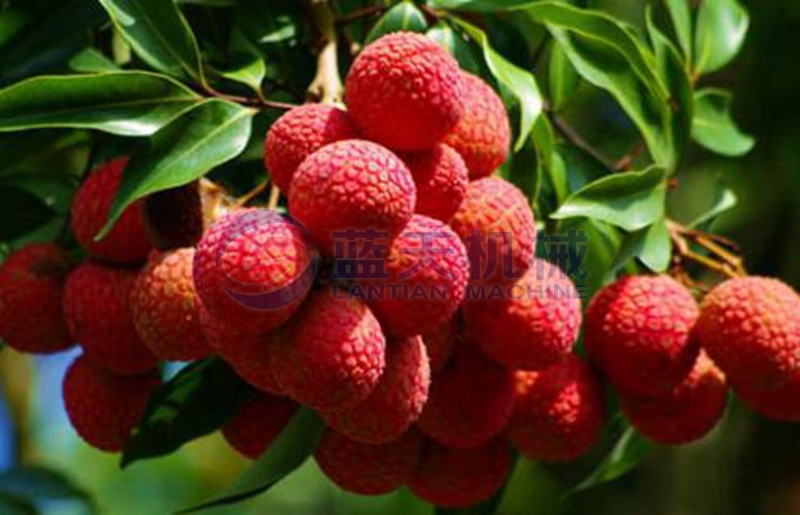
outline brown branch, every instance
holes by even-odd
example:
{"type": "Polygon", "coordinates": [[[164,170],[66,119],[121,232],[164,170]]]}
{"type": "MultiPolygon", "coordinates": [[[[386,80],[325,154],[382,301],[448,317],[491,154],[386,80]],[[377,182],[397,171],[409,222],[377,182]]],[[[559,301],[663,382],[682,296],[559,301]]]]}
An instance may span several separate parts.
{"type": "Polygon", "coordinates": [[[343,86],[338,66],[338,57],[336,23],[335,16],[327,0],[305,0],[311,24],[317,32],[319,48],[316,74],[308,89],[308,100],[330,103],[341,102],[343,95],[343,86]]]}
{"type": "Polygon", "coordinates": [[[262,181],[251,190],[242,196],[237,199],[235,204],[236,208],[240,208],[246,205],[250,202],[256,197],[262,193],[266,190],[270,182],[269,180],[262,181]]]}
{"type": "Polygon", "coordinates": [[[674,220],[667,219],[666,225],[675,250],[674,263],[674,268],[683,269],[682,262],[686,260],[697,263],[712,271],[727,277],[739,277],[747,275],[742,258],[723,248],[713,241],[712,237],[702,232],[688,229],[674,220]],[[692,243],[709,252],[709,256],[696,252],[692,249],[692,243]]]}
{"type": "Polygon", "coordinates": [[[273,184],[270,193],[270,197],[268,203],[268,209],[276,209],[278,205],[280,198],[280,191],[277,186],[273,184]]]}
{"type": "Polygon", "coordinates": [[[570,143],[583,150],[602,163],[606,167],[611,170],[615,170],[615,163],[601,152],[595,148],[582,137],[569,123],[556,113],[552,113],[553,124],[570,143]]]}

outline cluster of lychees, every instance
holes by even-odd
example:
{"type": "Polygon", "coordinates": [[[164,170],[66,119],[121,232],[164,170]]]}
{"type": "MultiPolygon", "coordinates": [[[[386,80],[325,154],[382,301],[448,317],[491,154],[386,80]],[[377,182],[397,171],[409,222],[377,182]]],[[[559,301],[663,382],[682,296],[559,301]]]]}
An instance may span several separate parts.
{"type": "Polygon", "coordinates": [[[126,162],[118,159],[93,172],[79,190],[72,212],[72,232],[91,257],[73,270],[68,256],[53,245],[31,245],[13,254],[0,269],[0,336],[18,351],[55,352],[79,342],[85,353],[71,366],[64,383],[65,405],[74,427],[87,442],[106,451],[121,451],[160,378],[154,370],[159,361],[187,361],[218,355],[261,394],[244,405],[222,430],[228,442],[252,459],[264,453],[301,404],[316,410],[329,427],[314,456],[322,471],[341,488],[370,496],[407,486],[419,497],[440,506],[466,506],[490,497],[504,483],[512,463],[512,446],[529,459],[567,461],[586,454],[597,440],[605,420],[603,379],[613,386],[631,423],[643,434],[661,443],[680,444],[698,439],[713,429],[725,410],[728,383],[755,411],[779,420],[800,421],[800,298],[791,288],[773,279],[733,278],[714,289],[699,308],[688,289],[666,276],[627,276],[601,290],[586,309],[585,346],[591,366],[573,353],[583,321],[578,291],[569,279],[534,257],[535,221],[527,199],[512,184],[490,175],[506,160],[511,133],[503,102],[483,80],[462,72],[450,54],[420,35],[396,32],[366,47],[353,64],[346,81],[346,109],[313,103],[290,110],[271,127],[265,142],[265,165],[287,200],[289,217],[272,210],[238,209],[220,216],[190,247],[152,250],[141,203],[129,207],[111,233],[99,242],[93,238],[104,224],[126,162]],[[367,253],[377,258],[380,275],[365,266],[367,253]],[[500,292],[484,299],[476,291],[500,292]]]}

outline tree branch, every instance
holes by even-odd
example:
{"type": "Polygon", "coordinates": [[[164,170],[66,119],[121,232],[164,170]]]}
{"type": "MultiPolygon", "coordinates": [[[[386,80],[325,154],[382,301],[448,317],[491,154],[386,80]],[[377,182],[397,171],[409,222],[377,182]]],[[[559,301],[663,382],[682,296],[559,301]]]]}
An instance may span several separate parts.
{"type": "Polygon", "coordinates": [[[336,23],[335,16],[327,0],[305,0],[311,24],[318,33],[319,43],[319,49],[316,75],[309,87],[307,93],[310,100],[326,103],[332,103],[341,102],[343,95],[343,87],[338,67],[338,59],[336,23]]]}

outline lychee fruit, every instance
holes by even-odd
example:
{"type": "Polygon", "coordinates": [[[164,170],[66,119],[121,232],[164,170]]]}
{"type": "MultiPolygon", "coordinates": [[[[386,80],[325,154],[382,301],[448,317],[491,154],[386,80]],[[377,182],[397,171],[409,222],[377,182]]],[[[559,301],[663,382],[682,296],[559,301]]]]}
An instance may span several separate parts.
{"type": "Polygon", "coordinates": [[[304,229],[291,219],[274,210],[254,209],[235,211],[222,216],[206,231],[197,247],[193,265],[195,287],[204,307],[216,318],[224,321],[239,332],[266,333],[283,324],[297,311],[310,290],[317,267],[318,257],[314,248],[309,242],[304,229]]]}
{"type": "Polygon", "coordinates": [[[539,259],[513,286],[508,287],[501,297],[475,301],[467,304],[464,311],[469,337],[490,358],[510,368],[529,370],[542,370],[559,362],[569,354],[580,332],[581,320],[581,304],[577,289],[567,275],[554,265],[539,259]]]}
{"type": "Polygon", "coordinates": [[[760,277],[732,278],[717,286],[705,297],[697,323],[697,331],[700,342],[711,358],[726,375],[731,383],[749,391],[767,391],[783,387],[800,376],[800,296],[788,285],[775,279],[760,277]]]}
{"type": "Polygon", "coordinates": [[[392,149],[406,151],[422,150],[436,143],[457,124],[462,115],[463,78],[457,62],[449,53],[431,40],[421,35],[408,32],[397,32],[382,37],[366,47],[352,64],[346,80],[345,99],[349,113],[365,136],[392,149]]]}
{"type": "Polygon", "coordinates": [[[62,295],[64,282],[71,267],[70,259],[67,252],[50,243],[32,243],[12,253],[0,266],[0,338],[13,348],[21,352],[36,353],[53,353],[69,348],[74,342],[70,337],[62,313],[62,295]]]}
{"type": "Polygon", "coordinates": [[[422,450],[423,439],[419,432],[412,429],[390,442],[381,444],[367,444],[351,439],[332,430],[328,429],[316,450],[314,456],[319,467],[332,482],[344,490],[361,495],[381,495],[389,493],[407,484],[411,480],[418,465],[422,450]]]}
{"type": "Polygon", "coordinates": [[[466,195],[466,190],[469,179],[467,167],[459,154],[449,146],[439,144],[430,149],[418,152],[405,154],[401,156],[411,172],[416,185],[417,191],[416,213],[430,217],[447,223],[455,213],[466,195]]]}
{"type": "Polygon", "coordinates": [[[420,463],[409,485],[411,491],[421,499],[441,508],[457,508],[470,506],[488,499],[497,492],[505,482],[512,465],[511,449],[503,439],[497,438],[481,446],[469,449],[461,449],[446,447],[430,441],[426,442],[420,463]]]}
{"type": "Polygon", "coordinates": [[[154,368],[159,361],[142,342],[135,329],[130,308],[130,298],[137,274],[135,270],[105,266],[88,260],[70,274],[65,286],[63,302],[64,316],[72,339],[81,344],[86,354],[100,365],[118,374],[139,374],[154,368]]]}
{"type": "Polygon", "coordinates": [[[460,237],[465,244],[470,261],[470,280],[475,284],[514,283],[531,265],[535,249],[536,227],[533,213],[526,198],[520,190],[505,180],[493,177],[488,177],[470,183],[467,188],[467,195],[450,222],[453,229],[460,237]]]}
{"type": "Polygon", "coordinates": [[[457,314],[447,322],[422,335],[429,360],[431,371],[436,372],[444,368],[457,347],[461,337],[459,319],[457,314]]]}
{"type": "Polygon", "coordinates": [[[107,452],[120,452],[125,446],[132,431],[143,415],[149,399],[153,392],[160,386],[161,381],[156,371],[151,371],[144,374],[119,376],[107,371],[96,364],[86,355],[81,355],[70,366],[64,378],[63,387],[63,396],[65,408],[72,425],[80,436],[91,446],[107,452]]]}
{"type": "Polygon", "coordinates": [[[420,417],[418,424],[423,433],[444,445],[461,448],[467,448],[482,445],[503,431],[512,414],[514,406],[514,372],[486,359],[473,349],[465,347],[453,357],[446,367],[435,375],[430,388],[429,398],[420,417]]]}
{"type": "Polygon", "coordinates": [[[295,172],[289,195],[289,213],[307,229],[313,241],[325,254],[341,258],[348,249],[348,245],[364,240],[388,241],[396,237],[411,218],[416,202],[416,189],[411,173],[399,157],[377,144],[361,140],[344,140],[324,147],[307,158],[295,172]]]}
{"type": "Polygon", "coordinates": [[[800,423],[800,374],[789,382],[776,389],[766,390],[750,389],[746,387],[733,384],[733,389],[741,402],[757,413],[771,420],[787,422],[800,423]]]}
{"type": "Polygon", "coordinates": [[[587,453],[597,440],[604,424],[605,414],[602,389],[588,366],[575,355],[571,355],[559,363],[541,372],[521,371],[516,372],[516,402],[513,415],[507,431],[511,443],[525,456],[532,460],[551,461],[566,461],[575,459],[587,453]]]}
{"type": "Polygon", "coordinates": [[[105,224],[123,177],[123,172],[128,162],[127,156],[112,160],[90,173],[78,190],[71,209],[71,227],[73,235],[80,245],[92,255],[105,261],[126,264],[139,263],[145,260],[152,246],[145,229],[143,213],[143,201],[138,201],[132,204],[125,210],[112,229],[101,241],[94,240],[105,224]]]}
{"type": "Polygon", "coordinates": [[[386,333],[395,336],[408,336],[428,332],[451,319],[464,298],[468,279],[468,264],[466,250],[458,236],[443,222],[420,215],[414,215],[399,237],[393,241],[383,262],[383,271],[387,277],[380,279],[365,279],[364,283],[369,287],[368,301],[386,333]]]}
{"type": "Polygon", "coordinates": [[[200,314],[201,304],[194,285],[192,271],[195,248],[186,248],[172,251],[153,253],[146,266],[140,271],[131,294],[131,307],[134,326],[143,343],[159,358],[172,361],[186,361],[200,359],[210,354],[211,350],[202,333],[200,323],[200,314]]]}
{"type": "Polygon", "coordinates": [[[204,209],[199,182],[195,181],[183,186],[161,191],[148,195],[144,200],[143,213],[147,235],[155,248],[159,250],[166,250],[183,248],[195,246],[203,235],[204,229],[204,209]]]}
{"type": "Polygon", "coordinates": [[[299,166],[307,157],[327,144],[347,139],[352,139],[357,136],[356,129],[347,112],[329,104],[314,103],[299,106],[287,111],[271,126],[266,136],[264,154],[264,164],[272,180],[283,193],[287,194],[294,174],[299,166]]]}
{"type": "Polygon", "coordinates": [[[390,340],[387,345],[385,370],[376,386],[365,400],[349,408],[323,413],[323,418],[328,426],[349,438],[365,443],[376,444],[389,442],[399,437],[417,420],[428,398],[430,379],[430,369],[425,348],[420,335],[401,339],[390,340]]]}
{"type": "Polygon", "coordinates": [[[511,130],[507,112],[502,100],[492,88],[480,78],[463,72],[464,94],[463,99],[464,111],[459,123],[445,136],[443,142],[454,148],[463,158],[469,170],[470,178],[478,179],[489,175],[505,162],[508,156],[511,139],[511,130]]]}
{"type": "Polygon", "coordinates": [[[293,417],[297,409],[298,405],[287,398],[265,394],[262,394],[245,402],[236,412],[221,430],[222,434],[227,442],[244,457],[255,460],[265,453],[271,444],[280,434],[293,417]]]}
{"type": "Polygon", "coordinates": [[[626,276],[607,286],[597,293],[588,306],[586,314],[585,347],[590,357],[621,394],[638,397],[652,396],[668,392],[685,378],[694,365],[699,349],[697,338],[690,338],[690,333],[698,314],[698,307],[690,292],[675,280],[667,276],[626,276]]]}
{"type": "Polygon", "coordinates": [[[681,445],[700,439],[712,430],[723,416],[727,401],[727,388],[724,376],[704,352],[700,352],[694,367],[688,376],[668,393],[652,397],[641,398],[621,396],[621,408],[634,427],[643,435],[657,442],[670,445],[681,445]]]}
{"type": "Polygon", "coordinates": [[[379,382],[385,366],[386,341],[379,323],[366,304],[357,299],[335,296],[332,288],[325,288],[311,295],[298,315],[286,329],[292,336],[278,340],[278,345],[274,350],[275,356],[280,356],[280,365],[271,367],[282,390],[298,402],[323,412],[352,406],[366,399],[379,382]]]}

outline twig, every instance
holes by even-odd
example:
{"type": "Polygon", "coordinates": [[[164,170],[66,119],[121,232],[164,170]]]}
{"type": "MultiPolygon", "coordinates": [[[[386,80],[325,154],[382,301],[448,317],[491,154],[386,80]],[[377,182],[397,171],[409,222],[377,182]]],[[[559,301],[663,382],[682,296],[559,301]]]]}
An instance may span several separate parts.
{"type": "Polygon", "coordinates": [[[616,162],[614,166],[614,171],[623,171],[629,169],[633,163],[641,154],[646,147],[644,139],[640,139],[631,149],[630,151],[616,162]]]}
{"type": "Polygon", "coordinates": [[[235,205],[236,208],[240,208],[244,206],[266,190],[270,182],[269,180],[264,180],[257,185],[253,189],[237,199],[235,205]]]}
{"type": "Polygon", "coordinates": [[[336,25],[346,25],[367,17],[370,17],[383,12],[386,8],[382,6],[371,6],[355,10],[345,15],[336,18],[336,25]]]}
{"type": "Polygon", "coordinates": [[[306,0],[307,7],[311,23],[318,35],[320,49],[318,54],[316,74],[308,89],[308,96],[310,100],[326,103],[335,103],[341,101],[343,94],[343,87],[338,67],[337,35],[335,25],[336,19],[327,0],[306,0]]]}
{"type": "Polygon", "coordinates": [[[682,261],[687,260],[697,263],[711,270],[728,277],[739,277],[747,275],[742,258],[723,248],[713,241],[715,237],[699,231],[687,229],[676,221],[668,219],[666,225],[675,250],[674,263],[674,268],[682,269],[682,261]],[[709,257],[694,251],[691,247],[692,243],[708,251],[709,257]]]}
{"type": "Polygon", "coordinates": [[[280,191],[277,186],[273,184],[270,193],[270,197],[268,203],[268,209],[276,209],[278,205],[280,198],[280,191]]]}
{"type": "Polygon", "coordinates": [[[284,110],[289,110],[295,107],[297,105],[283,102],[268,100],[261,95],[256,98],[226,94],[219,91],[208,85],[204,85],[202,88],[205,93],[220,99],[238,103],[244,105],[284,110]]]}
{"type": "Polygon", "coordinates": [[[572,144],[588,153],[603,164],[607,168],[611,170],[615,170],[615,163],[609,158],[586,141],[569,123],[556,113],[552,113],[553,124],[572,144]]]}

